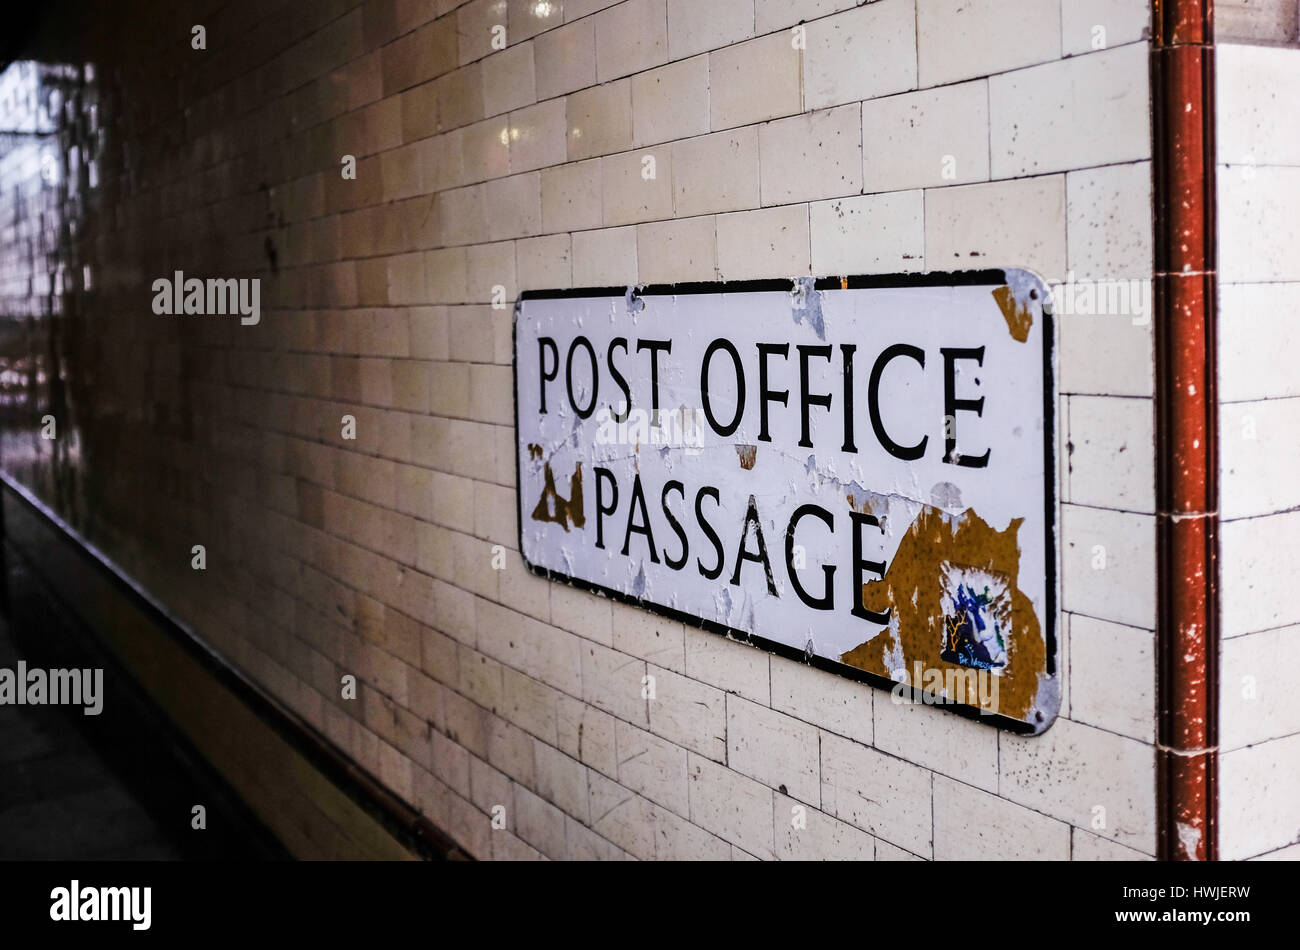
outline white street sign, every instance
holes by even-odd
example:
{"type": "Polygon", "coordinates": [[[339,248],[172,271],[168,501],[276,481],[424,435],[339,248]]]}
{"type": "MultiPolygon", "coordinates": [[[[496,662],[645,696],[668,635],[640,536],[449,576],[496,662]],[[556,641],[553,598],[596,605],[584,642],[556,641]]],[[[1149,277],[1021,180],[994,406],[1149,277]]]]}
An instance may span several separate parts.
{"type": "Polygon", "coordinates": [[[515,360],[520,548],[531,570],[582,585],[889,689],[895,701],[937,703],[1022,732],[1042,732],[1054,718],[1059,704],[1055,629],[1056,583],[1053,343],[1046,285],[1027,270],[525,293],[515,309],[515,360]]]}

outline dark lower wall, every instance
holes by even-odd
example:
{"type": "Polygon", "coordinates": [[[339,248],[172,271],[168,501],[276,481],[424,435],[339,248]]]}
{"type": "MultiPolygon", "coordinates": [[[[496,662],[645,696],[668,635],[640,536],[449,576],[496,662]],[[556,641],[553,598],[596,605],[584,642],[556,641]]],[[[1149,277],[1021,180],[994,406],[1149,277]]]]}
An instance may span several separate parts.
{"type": "Polygon", "coordinates": [[[228,843],[211,856],[277,856],[285,852],[299,859],[410,860],[447,857],[451,847],[411,811],[378,787],[296,717],[282,708],[176,623],[22,489],[5,480],[0,485],[3,506],[5,587],[11,625],[28,643],[29,667],[46,659],[48,668],[110,667],[101,711],[93,722],[106,757],[137,773],[158,757],[132,745],[155,744],[178,762],[162,777],[175,788],[139,791],[156,806],[178,813],[170,824],[183,824],[194,802],[211,811],[212,838],[228,843]],[[82,640],[76,661],[54,648],[56,640],[82,640]],[[193,803],[180,800],[186,794],[199,796],[193,803]]]}

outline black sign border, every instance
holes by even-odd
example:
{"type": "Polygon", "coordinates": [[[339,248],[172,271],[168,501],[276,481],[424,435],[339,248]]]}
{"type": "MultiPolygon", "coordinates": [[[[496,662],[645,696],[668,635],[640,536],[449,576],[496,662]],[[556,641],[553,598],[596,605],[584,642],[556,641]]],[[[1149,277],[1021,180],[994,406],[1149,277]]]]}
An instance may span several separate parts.
{"type": "MultiPolygon", "coordinates": [[[[534,575],[619,601],[797,662],[882,690],[893,691],[901,685],[892,679],[722,624],[531,563],[524,553],[523,534],[522,461],[519,434],[518,326],[521,302],[529,300],[627,296],[630,289],[638,297],[673,295],[769,292],[791,292],[802,277],[729,281],[696,282],[524,291],[519,294],[512,319],[512,392],[514,407],[518,553],[526,568],[534,575]]],[[[1055,321],[1045,298],[1042,315],[1045,506],[1046,600],[1046,675],[1059,679],[1057,660],[1058,581],[1056,428],[1055,321]]],[[[1027,267],[944,272],[938,271],[898,274],[813,278],[814,290],[869,289],[987,285],[1007,285],[1007,270],[1022,270],[1037,277],[1046,289],[1048,283],[1027,267]]],[[[1059,717],[1060,710],[1041,726],[1001,714],[988,715],[973,706],[953,703],[923,703],[933,708],[1025,737],[1044,734],[1059,717]]],[[[913,704],[922,705],[922,690],[907,685],[902,688],[913,704]]]]}

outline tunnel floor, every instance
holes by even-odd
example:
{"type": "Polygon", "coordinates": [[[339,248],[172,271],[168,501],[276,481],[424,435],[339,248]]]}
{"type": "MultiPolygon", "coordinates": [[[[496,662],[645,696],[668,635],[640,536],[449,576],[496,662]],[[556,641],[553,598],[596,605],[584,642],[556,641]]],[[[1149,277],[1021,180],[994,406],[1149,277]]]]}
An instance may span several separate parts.
{"type": "MultiPolygon", "coordinates": [[[[12,860],[125,860],[180,859],[185,855],[168,838],[150,812],[70,719],[83,714],[78,707],[0,705],[0,840],[0,858],[12,860]]],[[[7,624],[0,620],[0,667],[14,668],[22,656],[11,636],[7,624]]]]}
{"type": "Polygon", "coordinates": [[[8,560],[10,617],[0,617],[0,668],[15,670],[20,659],[31,669],[103,669],[103,708],[99,715],[86,716],[82,705],[0,705],[0,860],[282,860],[289,854],[129,677],[53,599],[44,595],[21,564],[8,560]],[[205,828],[193,828],[193,804],[203,803],[205,828]]]}

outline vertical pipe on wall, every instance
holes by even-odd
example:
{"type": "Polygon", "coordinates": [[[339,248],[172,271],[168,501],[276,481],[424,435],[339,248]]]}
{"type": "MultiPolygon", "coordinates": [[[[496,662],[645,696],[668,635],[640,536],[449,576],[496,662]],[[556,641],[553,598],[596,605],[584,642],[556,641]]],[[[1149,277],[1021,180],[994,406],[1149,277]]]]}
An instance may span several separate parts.
{"type": "Polygon", "coordinates": [[[1216,811],[1219,618],[1216,306],[1213,0],[1154,0],[1152,52],[1154,245],[1154,302],[1157,577],[1157,853],[1165,860],[1213,860],[1217,858],[1216,811]]]}

